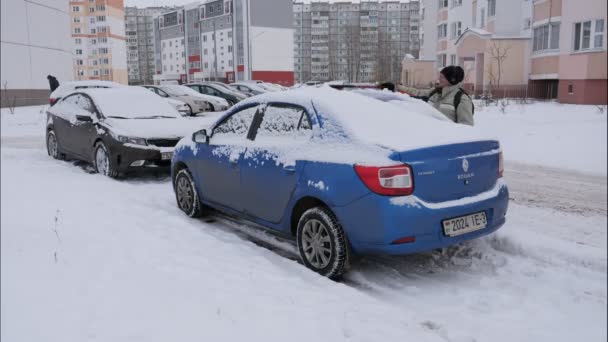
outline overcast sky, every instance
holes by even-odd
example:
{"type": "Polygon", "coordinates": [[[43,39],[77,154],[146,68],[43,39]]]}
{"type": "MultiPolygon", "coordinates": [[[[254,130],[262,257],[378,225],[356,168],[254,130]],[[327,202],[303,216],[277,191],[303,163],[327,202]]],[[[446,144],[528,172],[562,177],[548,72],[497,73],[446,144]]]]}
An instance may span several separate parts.
{"type": "MultiPolygon", "coordinates": [[[[125,0],[125,6],[149,7],[150,6],[179,6],[194,2],[196,2],[192,0],[125,0]]],[[[302,2],[308,3],[313,2],[317,2],[320,0],[303,0],[302,2]]],[[[344,1],[346,0],[329,0],[329,2],[344,1]]],[[[292,1],[290,0],[275,0],[278,1],[292,1]]],[[[355,0],[354,2],[360,2],[355,0]]]]}

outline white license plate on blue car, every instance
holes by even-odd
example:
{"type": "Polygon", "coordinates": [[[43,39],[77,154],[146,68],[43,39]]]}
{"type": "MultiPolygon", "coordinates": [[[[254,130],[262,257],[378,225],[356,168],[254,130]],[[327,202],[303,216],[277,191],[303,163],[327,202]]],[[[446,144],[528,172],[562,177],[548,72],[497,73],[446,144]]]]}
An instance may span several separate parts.
{"type": "Polygon", "coordinates": [[[173,152],[161,152],[161,160],[170,160],[172,158],[173,154],[173,152]]]}
{"type": "Polygon", "coordinates": [[[445,235],[450,236],[456,236],[464,234],[485,228],[487,224],[487,221],[485,212],[481,212],[468,215],[444,220],[442,222],[445,235]]]}

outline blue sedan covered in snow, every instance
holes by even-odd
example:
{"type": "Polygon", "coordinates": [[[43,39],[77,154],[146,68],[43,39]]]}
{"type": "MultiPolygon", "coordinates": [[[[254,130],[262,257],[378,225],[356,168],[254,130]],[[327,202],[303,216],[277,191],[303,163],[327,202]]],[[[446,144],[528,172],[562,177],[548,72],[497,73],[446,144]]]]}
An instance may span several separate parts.
{"type": "Polygon", "coordinates": [[[447,121],[426,103],[400,95],[384,100],[363,94],[338,91],[325,86],[255,96],[243,101],[227,112],[213,125],[181,140],[175,150],[172,162],[172,177],[178,207],[191,217],[202,216],[209,207],[295,237],[302,261],[309,268],[331,278],[337,278],[349,268],[352,254],[405,254],[445,247],[491,233],[504,224],[508,203],[508,190],[502,178],[502,154],[498,141],[485,137],[476,129],[447,121]]]}

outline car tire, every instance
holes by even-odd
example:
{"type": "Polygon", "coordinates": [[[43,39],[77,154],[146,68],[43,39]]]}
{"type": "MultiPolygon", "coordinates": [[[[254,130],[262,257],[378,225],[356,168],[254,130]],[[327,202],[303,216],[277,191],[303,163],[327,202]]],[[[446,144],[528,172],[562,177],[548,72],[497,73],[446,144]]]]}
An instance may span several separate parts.
{"type": "Polygon", "coordinates": [[[59,145],[55,134],[53,130],[50,130],[47,132],[46,145],[48,155],[55,159],[60,160],[65,160],[66,158],[65,154],[61,153],[59,150],[59,145]]]}
{"type": "Polygon", "coordinates": [[[111,178],[117,178],[119,174],[116,169],[108,150],[103,142],[100,142],[95,145],[93,162],[94,161],[95,170],[100,174],[107,176],[111,178]]]}
{"type": "Polygon", "coordinates": [[[297,244],[300,257],[305,266],[318,273],[331,279],[339,279],[350,268],[351,258],[351,249],[346,235],[341,225],[333,213],[325,207],[314,207],[303,213],[299,220],[297,230],[297,244]]]}
{"type": "Polygon", "coordinates": [[[189,111],[189,116],[193,116],[195,115],[192,108],[189,104],[186,104],[186,108],[187,106],[189,111]]]}
{"type": "Polygon", "coordinates": [[[176,201],[179,208],[189,217],[196,218],[202,217],[204,213],[203,207],[198,196],[195,184],[189,170],[184,168],[185,169],[180,170],[175,177],[174,185],[174,189],[176,197],[176,201]]]}

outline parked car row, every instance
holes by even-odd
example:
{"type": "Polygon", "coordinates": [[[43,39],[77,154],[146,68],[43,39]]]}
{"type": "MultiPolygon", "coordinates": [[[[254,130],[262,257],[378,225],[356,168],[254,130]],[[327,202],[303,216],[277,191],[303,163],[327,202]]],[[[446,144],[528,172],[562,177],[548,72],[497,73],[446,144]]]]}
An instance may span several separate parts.
{"type": "Polygon", "coordinates": [[[272,91],[240,100],[211,124],[182,116],[166,100],[167,96],[195,104],[200,99],[193,87],[202,92],[209,83],[182,86],[109,87],[79,88],[61,96],[48,111],[46,139],[48,154],[55,159],[74,158],[90,162],[99,173],[110,177],[145,168],[166,168],[170,171],[177,206],[188,216],[199,217],[213,210],[248,221],[294,239],[303,265],[334,280],[347,272],[355,255],[378,254],[407,254],[445,247],[492,233],[504,224],[508,203],[508,189],[503,179],[502,152],[498,141],[484,136],[473,128],[452,123],[427,104],[404,95],[357,87],[340,87],[346,91],[323,87],[307,87],[287,92],[272,91]]]}

